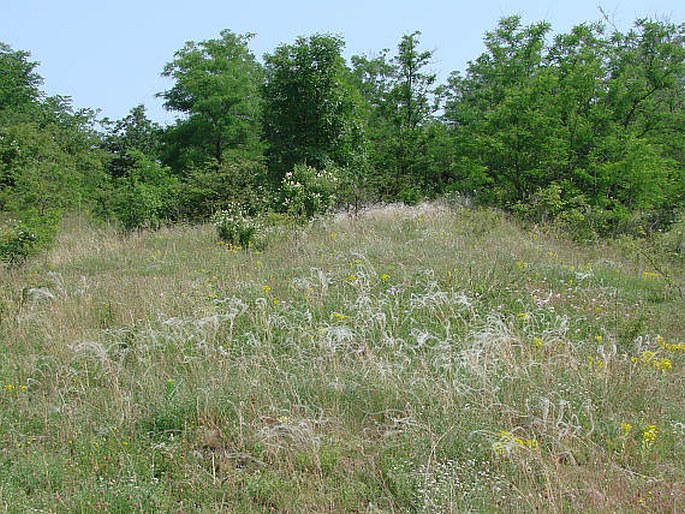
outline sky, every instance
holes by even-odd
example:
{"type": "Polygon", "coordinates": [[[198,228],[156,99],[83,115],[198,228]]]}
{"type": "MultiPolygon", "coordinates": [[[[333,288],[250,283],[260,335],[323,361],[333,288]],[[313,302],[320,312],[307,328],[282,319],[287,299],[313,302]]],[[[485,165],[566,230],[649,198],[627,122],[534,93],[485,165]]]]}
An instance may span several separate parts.
{"type": "Polygon", "coordinates": [[[304,0],[273,1],[187,0],[0,0],[0,40],[19,50],[31,52],[31,59],[41,63],[37,70],[44,79],[43,90],[50,95],[59,94],[72,97],[75,107],[99,109],[101,117],[122,118],[136,105],[145,104],[150,118],[163,124],[172,123],[178,113],[166,112],[155,93],[171,88],[172,82],[159,76],[163,67],[187,41],[200,41],[217,37],[221,29],[227,28],[237,33],[256,33],[250,48],[259,58],[283,43],[291,43],[298,36],[316,33],[332,33],[342,36],[346,42],[345,55],[373,53],[385,48],[394,49],[403,35],[419,29],[424,48],[435,51],[434,70],[443,81],[454,70],[464,71],[468,62],[483,52],[482,38],[485,32],[494,28],[501,17],[519,13],[526,24],[544,20],[550,22],[554,33],[566,32],[576,24],[600,19],[599,5],[619,29],[627,30],[636,19],[643,17],[667,18],[678,24],[685,22],[685,3],[681,0],[574,0],[546,1],[520,0],[507,2],[486,0],[457,1],[441,0],[351,0],[335,2],[304,0]]]}

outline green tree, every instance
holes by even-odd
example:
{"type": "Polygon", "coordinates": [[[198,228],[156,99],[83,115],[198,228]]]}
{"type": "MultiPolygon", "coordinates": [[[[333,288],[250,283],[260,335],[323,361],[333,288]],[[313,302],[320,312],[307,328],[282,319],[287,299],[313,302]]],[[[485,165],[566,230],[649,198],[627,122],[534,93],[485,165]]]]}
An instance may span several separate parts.
{"type": "Polygon", "coordinates": [[[563,135],[558,131],[555,95],[558,90],[556,76],[545,66],[546,40],[550,27],[546,22],[523,27],[519,16],[502,19],[496,30],[487,33],[485,37],[486,52],[468,65],[466,76],[454,74],[450,77],[444,118],[454,129],[458,145],[462,148],[463,156],[456,170],[456,180],[462,181],[468,187],[489,185],[481,192],[498,204],[510,205],[525,201],[534,191],[546,185],[549,178],[555,175],[560,156],[565,152],[563,135]]]}
{"type": "Polygon", "coordinates": [[[190,166],[202,164],[212,160],[219,165],[225,160],[227,152],[244,156],[261,154],[259,117],[260,99],[259,90],[263,75],[261,67],[248,47],[252,34],[238,35],[226,29],[221,31],[219,38],[200,42],[188,42],[164,68],[162,75],[175,81],[173,88],[158,94],[168,110],[181,112],[183,116],[167,132],[167,146],[165,160],[177,170],[190,166]]]}
{"type": "Polygon", "coordinates": [[[429,189],[439,189],[433,182],[442,178],[429,170],[434,169],[433,163],[427,156],[437,157],[431,145],[438,142],[440,130],[427,130],[432,121],[432,116],[438,108],[439,89],[435,87],[436,75],[426,71],[433,59],[433,52],[420,50],[420,32],[415,32],[404,36],[398,45],[396,55],[390,58],[388,49],[374,57],[356,56],[352,58],[353,72],[358,88],[365,101],[368,123],[368,136],[371,142],[371,158],[375,171],[375,185],[381,196],[388,199],[402,197],[406,200],[416,200],[429,189]]]}
{"type": "Polygon", "coordinates": [[[350,83],[349,74],[341,54],[344,43],[340,37],[316,34],[307,38],[299,37],[294,44],[280,46],[272,53],[265,56],[266,80],[264,86],[264,127],[268,148],[269,165],[274,182],[278,184],[285,173],[292,170],[295,164],[304,163],[319,169],[325,168],[330,164],[345,167],[356,165],[363,150],[363,128],[358,100],[350,83]]]}
{"type": "Polygon", "coordinates": [[[12,113],[18,114],[35,107],[42,95],[40,88],[43,78],[34,70],[39,63],[29,60],[30,54],[26,52],[13,50],[8,44],[0,42],[0,120],[5,119],[12,113]]]}
{"type": "Polygon", "coordinates": [[[143,105],[139,105],[130,110],[128,115],[120,120],[113,121],[107,118],[102,120],[101,125],[106,129],[103,138],[103,147],[113,156],[108,168],[109,172],[113,177],[120,177],[126,175],[133,168],[136,161],[131,152],[139,152],[152,159],[160,158],[162,129],[158,124],[148,119],[143,105]]]}
{"type": "Polygon", "coordinates": [[[76,208],[85,204],[91,199],[104,178],[102,171],[106,157],[104,153],[93,149],[98,141],[94,127],[94,112],[88,109],[74,110],[69,97],[59,96],[46,97],[39,88],[42,80],[35,70],[37,63],[30,61],[28,52],[13,51],[7,44],[0,43],[0,210],[21,211],[28,209],[37,209],[41,214],[54,209],[76,208]]]}

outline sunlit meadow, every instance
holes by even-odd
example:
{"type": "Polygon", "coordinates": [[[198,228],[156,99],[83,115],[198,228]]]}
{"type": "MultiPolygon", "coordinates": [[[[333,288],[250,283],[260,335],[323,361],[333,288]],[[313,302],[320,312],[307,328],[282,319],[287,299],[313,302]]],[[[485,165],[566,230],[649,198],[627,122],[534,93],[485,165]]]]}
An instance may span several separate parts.
{"type": "Polygon", "coordinates": [[[0,269],[0,507],[8,512],[267,512],[676,512],[685,510],[685,407],[683,401],[685,343],[684,270],[644,247],[616,242],[581,247],[552,232],[520,225],[499,213],[434,204],[415,207],[384,207],[272,234],[263,251],[241,251],[218,243],[212,226],[180,227],[125,236],[75,219],[64,224],[56,249],[21,268],[0,269]]]}

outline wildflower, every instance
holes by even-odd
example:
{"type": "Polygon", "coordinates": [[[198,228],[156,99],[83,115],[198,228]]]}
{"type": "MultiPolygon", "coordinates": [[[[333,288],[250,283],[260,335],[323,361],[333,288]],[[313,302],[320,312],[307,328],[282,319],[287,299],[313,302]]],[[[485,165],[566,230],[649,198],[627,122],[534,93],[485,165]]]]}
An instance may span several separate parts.
{"type": "Polygon", "coordinates": [[[672,363],[670,359],[666,358],[659,358],[654,361],[653,365],[657,370],[666,372],[672,370],[672,363]]]}
{"type": "Polygon", "coordinates": [[[656,338],[656,343],[658,346],[666,351],[673,352],[681,352],[685,351],[685,343],[670,343],[666,342],[662,336],[656,338]]]}
{"type": "Polygon", "coordinates": [[[350,275],[347,277],[347,281],[350,282],[354,282],[356,281],[358,277],[355,275],[350,275]]]}
{"type": "Polygon", "coordinates": [[[283,415],[284,416],[279,416],[277,419],[278,422],[282,424],[286,424],[290,423],[291,420],[289,416],[283,415]]]}
{"type": "Polygon", "coordinates": [[[271,287],[269,285],[266,285],[262,286],[262,291],[266,294],[267,294],[271,291],[271,287]]]}
{"type": "Polygon", "coordinates": [[[505,454],[507,450],[505,446],[500,442],[497,442],[493,443],[492,448],[496,455],[501,456],[505,454]]]}
{"type": "Polygon", "coordinates": [[[532,340],[532,344],[534,347],[539,349],[540,348],[544,347],[544,340],[539,337],[534,337],[532,340]]]}
{"type": "Polygon", "coordinates": [[[657,438],[657,434],[658,430],[656,425],[648,425],[642,432],[642,443],[644,447],[649,448],[653,446],[657,438]]]}
{"type": "Polygon", "coordinates": [[[524,449],[533,450],[539,447],[538,441],[534,439],[525,439],[514,436],[511,432],[504,430],[500,430],[498,433],[499,440],[492,444],[492,449],[497,455],[501,456],[505,454],[509,454],[513,451],[519,449],[524,449]]]}
{"type": "Polygon", "coordinates": [[[527,268],[529,265],[530,264],[524,261],[517,261],[516,264],[517,268],[522,270],[527,268]]]}
{"type": "Polygon", "coordinates": [[[22,385],[19,386],[19,390],[22,392],[26,392],[27,390],[27,386],[22,384],[22,385]]]}
{"type": "Polygon", "coordinates": [[[14,390],[14,386],[11,384],[6,384],[4,387],[5,391],[6,391],[10,392],[14,390]]]}
{"type": "Polygon", "coordinates": [[[603,369],[605,365],[604,361],[600,359],[596,359],[592,356],[588,356],[588,362],[591,367],[595,367],[599,370],[603,369]]]}
{"type": "Polygon", "coordinates": [[[621,423],[619,427],[620,430],[623,436],[627,436],[631,431],[633,426],[629,423],[621,423]]]}
{"type": "Polygon", "coordinates": [[[643,364],[647,364],[651,362],[654,358],[656,354],[654,351],[644,351],[641,355],[640,359],[643,364]]]}
{"type": "Polygon", "coordinates": [[[381,274],[379,277],[380,280],[384,282],[385,282],[390,279],[390,275],[386,274],[381,274]]]}
{"type": "Polygon", "coordinates": [[[528,314],[524,312],[519,312],[521,313],[517,313],[516,317],[519,319],[524,320],[528,319],[528,314]]]}
{"type": "Polygon", "coordinates": [[[653,494],[651,490],[647,492],[647,496],[640,497],[638,501],[638,503],[642,503],[641,504],[645,503],[651,499],[653,494]]]}
{"type": "Polygon", "coordinates": [[[662,277],[662,274],[657,272],[644,271],[641,275],[645,278],[652,278],[657,279],[662,277]]]}
{"type": "Polygon", "coordinates": [[[631,357],[631,361],[634,363],[638,363],[638,362],[647,367],[652,367],[659,371],[667,372],[672,370],[672,362],[670,359],[663,357],[658,357],[656,352],[647,350],[642,353],[639,359],[636,357],[631,357]]]}
{"type": "Polygon", "coordinates": [[[596,335],[594,338],[594,339],[597,344],[601,344],[603,341],[603,336],[601,335],[596,335]]]}
{"type": "Polygon", "coordinates": [[[348,316],[338,312],[333,312],[330,317],[331,317],[332,320],[335,321],[339,322],[348,319],[348,316]]]}

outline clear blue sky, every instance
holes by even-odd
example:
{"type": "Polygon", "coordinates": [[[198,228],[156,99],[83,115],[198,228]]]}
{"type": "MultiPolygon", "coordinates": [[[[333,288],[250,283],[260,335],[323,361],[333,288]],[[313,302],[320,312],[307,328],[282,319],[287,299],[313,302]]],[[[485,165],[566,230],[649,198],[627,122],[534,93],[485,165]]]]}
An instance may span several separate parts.
{"type": "Polygon", "coordinates": [[[271,1],[173,0],[0,0],[0,40],[19,50],[26,50],[41,64],[38,70],[45,79],[44,89],[47,93],[72,96],[76,107],[100,108],[102,117],[121,118],[135,105],[144,103],[153,119],[164,123],[173,121],[175,115],[165,112],[154,94],[169,87],[169,83],[159,76],[163,66],[187,40],[197,41],[216,37],[223,27],[238,33],[252,32],[258,34],[250,47],[259,58],[280,44],[293,41],[295,37],[316,32],[330,32],[344,36],[347,56],[395,47],[402,35],[420,29],[425,47],[436,51],[435,69],[443,79],[453,70],[464,70],[466,63],[481,54],[483,33],[493,28],[502,16],[520,13],[526,23],[543,20],[551,22],[554,32],[563,32],[579,22],[599,20],[598,4],[609,14],[620,29],[627,29],[639,16],[666,17],[677,23],[685,23],[685,2],[681,0],[617,0],[501,1],[397,0],[393,1],[353,0],[335,2],[306,0],[271,1]]]}

